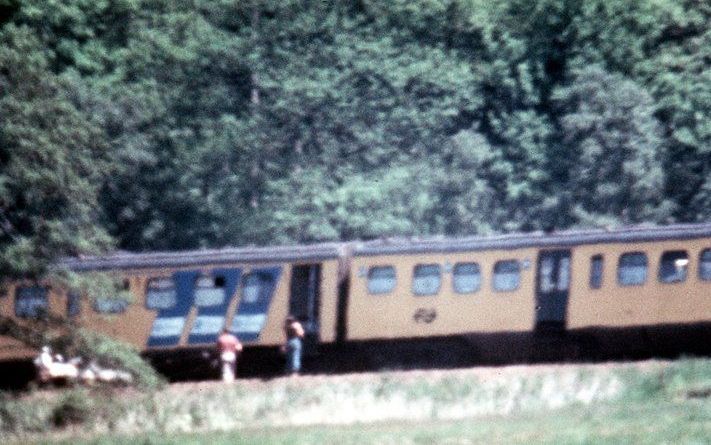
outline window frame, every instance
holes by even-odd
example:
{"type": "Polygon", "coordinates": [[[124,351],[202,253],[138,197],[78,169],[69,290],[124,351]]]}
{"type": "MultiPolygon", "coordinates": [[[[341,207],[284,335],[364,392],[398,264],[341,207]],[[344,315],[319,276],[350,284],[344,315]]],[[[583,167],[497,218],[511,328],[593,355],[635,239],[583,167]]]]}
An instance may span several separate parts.
{"type": "Polygon", "coordinates": [[[170,277],[166,276],[150,277],[146,284],[145,302],[144,303],[145,308],[152,311],[158,311],[171,309],[175,307],[178,302],[177,293],[177,289],[174,280],[170,277]],[[160,281],[163,280],[169,281],[174,292],[174,301],[172,305],[163,307],[161,306],[155,306],[149,305],[149,291],[151,287],[152,282],[160,281]]]}
{"type": "Polygon", "coordinates": [[[68,318],[76,318],[81,316],[82,309],[81,300],[82,295],[79,291],[75,290],[69,290],[66,294],[66,313],[68,318]]]}
{"type": "Polygon", "coordinates": [[[48,286],[32,285],[30,286],[19,286],[15,288],[13,304],[14,308],[13,312],[15,317],[25,319],[40,319],[43,315],[47,315],[49,313],[50,305],[50,289],[48,286]],[[43,307],[43,311],[37,311],[35,306],[33,306],[33,314],[18,313],[18,302],[20,291],[27,289],[41,289],[43,293],[42,297],[44,301],[43,307]]]}
{"type": "Polygon", "coordinates": [[[702,281],[711,281],[711,248],[705,248],[699,252],[698,263],[698,279],[702,281]],[[703,275],[704,269],[704,264],[709,263],[709,275],[703,275]],[[705,256],[709,258],[706,261],[704,258],[705,256]]]}
{"type": "Polygon", "coordinates": [[[223,306],[227,300],[227,290],[225,286],[225,278],[221,275],[217,275],[206,274],[202,275],[199,275],[195,280],[193,292],[193,303],[196,308],[214,308],[223,306]],[[222,293],[222,297],[220,301],[214,304],[202,304],[198,302],[198,292],[201,290],[213,290],[220,289],[222,293]],[[210,280],[213,284],[209,287],[200,285],[200,280],[210,280]]]}
{"type": "Polygon", "coordinates": [[[461,295],[475,294],[481,290],[484,284],[482,268],[478,262],[470,261],[456,262],[452,268],[452,288],[455,293],[461,295]],[[457,273],[457,269],[462,266],[467,266],[469,265],[475,267],[478,278],[478,283],[476,287],[471,290],[467,290],[463,291],[458,288],[456,279],[457,273]]]}
{"type": "Polygon", "coordinates": [[[593,290],[598,290],[602,288],[604,284],[604,274],[605,258],[603,254],[595,254],[590,257],[589,283],[589,288],[593,290]],[[596,264],[599,264],[599,272],[596,267],[596,264]]]}
{"type": "Polygon", "coordinates": [[[242,282],[240,286],[240,304],[244,304],[255,305],[260,303],[264,299],[264,295],[263,288],[266,286],[275,284],[273,279],[271,275],[259,272],[252,271],[244,275],[241,280],[242,282]],[[253,301],[245,299],[245,290],[248,280],[252,279],[253,277],[259,280],[259,285],[257,298],[253,301]],[[265,279],[264,277],[268,277],[270,279],[265,279]]]}
{"type": "Polygon", "coordinates": [[[659,258],[659,261],[657,269],[657,279],[659,283],[664,284],[675,284],[684,283],[688,279],[689,273],[689,267],[690,257],[688,251],[679,249],[681,250],[671,250],[663,251],[659,258]],[[683,277],[680,279],[664,280],[662,274],[662,266],[664,263],[664,259],[665,255],[671,255],[674,254],[684,254],[683,258],[677,258],[673,261],[677,261],[681,259],[687,260],[683,270],[683,277]]]}
{"type": "Polygon", "coordinates": [[[633,251],[629,252],[625,252],[621,254],[618,259],[617,270],[617,284],[622,287],[640,286],[644,286],[647,282],[649,277],[649,259],[647,253],[642,251],[633,251]],[[622,263],[624,258],[634,256],[641,256],[645,259],[644,264],[645,272],[642,281],[636,282],[623,282],[622,277],[622,263]]]}
{"type": "Polygon", "coordinates": [[[389,294],[393,292],[397,286],[397,271],[394,265],[376,265],[374,266],[369,266],[366,277],[366,288],[369,295],[385,295],[389,294]],[[372,276],[374,272],[379,270],[391,270],[393,274],[392,277],[392,284],[387,290],[373,291],[371,284],[372,276]]]}
{"type": "Polygon", "coordinates": [[[523,267],[520,260],[516,259],[507,259],[505,260],[499,260],[494,263],[492,270],[492,289],[496,292],[504,293],[516,291],[521,288],[522,274],[523,267]],[[505,265],[506,264],[515,264],[516,268],[516,277],[517,275],[516,283],[514,287],[509,287],[503,288],[498,286],[497,276],[505,272],[497,272],[497,267],[505,265]]]}
{"type": "MultiPolygon", "coordinates": [[[[437,296],[441,291],[443,278],[442,277],[443,273],[443,269],[440,263],[423,263],[421,264],[417,264],[413,267],[412,272],[411,291],[413,295],[420,297],[437,296]],[[431,292],[424,292],[415,289],[415,284],[417,277],[418,279],[417,271],[425,268],[436,268],[437,272],[437,285],[435,290],[431,292]]],[[[431,276],[428,274],[424,276],[431,276]]]]}
{"type": "Polygon", "coordinates": [[[118,297],[114,296],[112,297],[99,297],[95,298],[91,305],[94,312],[101,315],[118,315],[126,313],[130,304],[128,300],[118,297]],[[100,301],[111,302],[121,309],[118,310],[100,310],[100,301]]]}

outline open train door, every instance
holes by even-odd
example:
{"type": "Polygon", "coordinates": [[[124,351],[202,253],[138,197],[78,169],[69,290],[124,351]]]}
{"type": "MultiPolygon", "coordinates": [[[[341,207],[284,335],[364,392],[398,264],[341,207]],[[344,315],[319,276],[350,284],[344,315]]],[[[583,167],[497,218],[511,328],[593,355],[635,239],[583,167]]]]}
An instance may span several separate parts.
{"type": "Polygon", "coordinates": [[[319,342],[320,285],[321,277],[321,264],[309,264],[307,265],[293,265],[290,288],[289,313],[297,318],[303,325],[305,332],[305,344],[307,351],[319,342]]]}
{"type": "Polygon", "coordinates": [[[567,305],[568,301],[570,284],[571,254],[569,250],[556,250],[554,251],[541,251],[538,258],[537,269],[536,308],[536,331],[564,330],[566,326],[567,305]]]}

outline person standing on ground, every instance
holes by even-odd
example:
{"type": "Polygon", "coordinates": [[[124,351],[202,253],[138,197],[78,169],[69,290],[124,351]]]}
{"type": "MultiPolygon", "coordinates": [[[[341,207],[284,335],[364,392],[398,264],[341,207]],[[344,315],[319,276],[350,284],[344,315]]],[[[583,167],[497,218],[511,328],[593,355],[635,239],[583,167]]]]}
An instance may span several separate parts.
{"type": "Polygon", "coordinates": [[[220,354],[220,358],[222,365],[222,381],[228,383],[233,382],[235,378],[237,358],[243,347],[237,337],[230,333],[226,327],[221,333],[217,340],[217,347],[220,354]]]}
{"type": "Polygon", "coordinates": [[[288,316],[285,321],[284,327],[286,339],[286,344],[283,349],[286,354],[286,372],[293,376],[298,375],[301,369],[302,343],[304,335],[304,330],[300,322],[293,316],[288,316]]]}

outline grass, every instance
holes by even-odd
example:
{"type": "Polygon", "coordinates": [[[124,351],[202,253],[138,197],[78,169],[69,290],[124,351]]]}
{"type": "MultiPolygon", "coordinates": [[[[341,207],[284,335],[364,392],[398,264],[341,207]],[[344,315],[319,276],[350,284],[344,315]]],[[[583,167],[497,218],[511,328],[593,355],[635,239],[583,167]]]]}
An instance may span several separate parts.
{"type": "MultiPolygon", "coordinates": [[[[392,373],[367,375],[349,379],[331,378],[297,381],[282,379],[255,385],[207,385],[196,391],[192,388],[169,388],[150,397],[138,394],[114,400],[114,409],[107,409],[105,397],[101,403],[89,402],[88,406],[100,406],[105,413],[116,413],[112,423],[98,415],[92,424],[73,426],[68,430],[51,430],[43,436],[37,435],[37,417],[29,417],[35,429],[24,435],[4,436],[19,442],[109,444],[190,444],[194,443],[281,444],[331,443],[340,445],[370,443],[458,443],[576,443],[643,443],[707,444],[711,438],[711,359],[688,359],[670,363],[648,362],[627,365],[555,367],[534,371],[523,368],[503,368],[483,378],[478,372],[446,373],[438,376],[425,373],[399,375],[392,373]]],[[[67,398],[58,397],[55,406],[67,405],[67,398]]],[[[81,400],[72,400],[72,405],[85,406],[81,400]]]]}
{"type": "Polygon", "coordinates": [[[686,444],[706,444],[711,436],[711,414],[708,401],[658,401],[654,403],[604,403],[599,405],[562,410],[452,421],[402,422],[344,426],[312,426],[308,427],[247,429],[241,431],[164,435],[155,434],[119,437],[102,437],[81,442],[74,438],[63,443],[110,444],[272,444],[335,444],[342,445],[370,443],[387,444],[430,444],[434,443],[471,444],[485,443],[496,444],[607,444],[656,444],[663,443],[686,444]]]}

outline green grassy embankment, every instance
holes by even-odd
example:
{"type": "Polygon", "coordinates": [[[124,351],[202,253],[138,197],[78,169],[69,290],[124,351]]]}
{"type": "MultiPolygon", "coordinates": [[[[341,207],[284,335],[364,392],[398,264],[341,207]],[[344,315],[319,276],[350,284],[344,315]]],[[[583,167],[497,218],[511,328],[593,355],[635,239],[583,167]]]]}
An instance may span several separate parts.
{"type": "Polygon", "coordinates": [[[155,393],[74,390],[67,393],[39,392],[3,402],[3,440],[101,443],[339,443],[539,443],[707,443],[711,435],[711,359],[686,359],[673,362],[654,361],[626,364],[517,366],[446,371],[398,372],[276,379],[269,381],[244,381],[228,386],[213,382],[173,385],[155,393]],[[7,423],[8,409],[19,409],[28,419],[7,423]]]}

